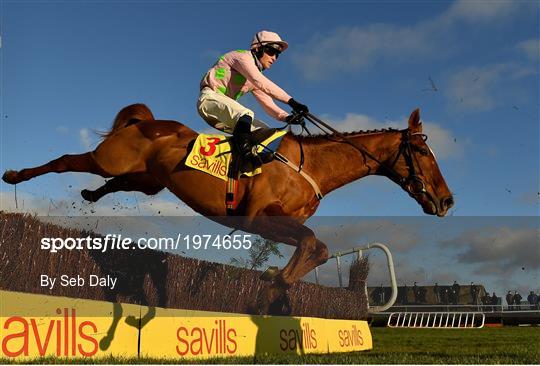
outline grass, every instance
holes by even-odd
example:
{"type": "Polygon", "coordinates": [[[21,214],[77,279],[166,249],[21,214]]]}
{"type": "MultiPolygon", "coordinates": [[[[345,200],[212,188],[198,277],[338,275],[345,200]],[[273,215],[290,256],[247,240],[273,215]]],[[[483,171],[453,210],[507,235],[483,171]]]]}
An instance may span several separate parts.
{"type": "MultiPolygon", "coordinates": [[[[388,364],[538,364],[540,360],[540,327],[505,327],[494,328],[458,330],[444,329],[406,329],[372,328],[374,347],[373,351],[323,355],[284,356],[220,358],[203,360],[189,363],[216,364],[388,364]]],[[[101,363],[108,364],[148,364],[179,363],[180,359],[124,359],[116,357],[110,357],[98,359],[71,359],[47,357],[23,362],[39,364],[64,364],[68,363],[87,364],[101,363]]],[[[11,363],[11,360],[3,358],[0,363],[11,363]]]]}

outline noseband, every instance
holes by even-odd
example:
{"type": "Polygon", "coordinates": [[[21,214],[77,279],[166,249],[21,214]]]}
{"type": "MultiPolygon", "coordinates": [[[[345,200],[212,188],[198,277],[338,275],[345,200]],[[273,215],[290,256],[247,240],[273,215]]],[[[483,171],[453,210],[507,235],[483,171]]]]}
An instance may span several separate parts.
{"type": "MultiPolygon", "coordinates": [[[[387,168],[391,173],[391,178],[413,198],[418,199],[421,194],[426,195],[438,211],[438,206],[432,195],[427,191],[425,183],[417,173],[413,158],[412,145],[410,141],[410,136],[418,135],[421,136],[424,141],[427,141],[427,135],[420,133],[415,133],[409,134],[407,130],[403,130],[401,141],[398,152],[392,164],[387,168]],[[401,155],[403,155],[409,174],[407,177],[403,177],[398,174],[395,166],[401,155]]],[[[385,166],[380,162],[378,163],[382,166],[385,166]]]]}

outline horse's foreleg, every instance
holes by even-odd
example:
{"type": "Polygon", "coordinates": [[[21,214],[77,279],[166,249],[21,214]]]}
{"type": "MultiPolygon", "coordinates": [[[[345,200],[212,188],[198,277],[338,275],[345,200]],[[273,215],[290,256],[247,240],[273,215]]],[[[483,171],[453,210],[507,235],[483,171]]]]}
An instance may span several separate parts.
{"type": "Polygon", "coordinates": [[[303,235],[299,238],[296,250],[288,263],[278,275],[276,279],[284,285],[289,286],[293,283],[299,280],[316,267],[324,263],[328,260],[329,254],[328,250],[325,244],[316,238],[314,234],[308,228],[304,227],[310,233],[303,235]]]}
{"type": "Polygon", "coordinates": [[[292,218],[286,217],[258,217],[253,220],[248,231],[255,232],[268,239],[295,246],[296,250],[288,263],[278,275],[276,279],[287,287],[304,276],[317,266],[326,262],[328,258],[328,250],[325,244],[318,240],[315,236],[312,230],[292,218]]]}
{"type": "Polygon", "coordinates": [[[15,184],[22,182],[47,173],[61,173],[70,171],[73,172],[86,172],[103,176],[104,177],[110,177],[110,175],[101,168],[95,161],[91,152],[74,155],[64,155],[43,165],[37,167],[25,169],[18,171],[9,170],[5,172],[2,178],[6,183],[15,184]]]}
{"type": "Polygon", "coordinates": [[[268,217],[258,217],[253,219],[247,230],[258,234],[268,239],[291,245],[296,246],[296,250],[286,266],[274,276],[268,276],[273,278],[274,282],[270,284],[266,291],[266,295],[259,299],[259,307],[264,313],[279,314],[285,315],[291,312],[290,302],[286,291],[292,284],[300,279],[317,266],[325,262],[328,258],[328,251],[325,245],[315,238],[313,231],[292,218],[286,217],[266,216],[268,217]]]}
{"type": "Polygon", "coordinates": [[[122,191],[139,191],[148,195],[154,195],[165,188],[164,186],[149,174],[145,173],[130,173],[115,177],[108,181],[96,190],[92,191],[86,189],[81,191],[82,197],[88,201],[95,202],[107,194],[122,191]]]}

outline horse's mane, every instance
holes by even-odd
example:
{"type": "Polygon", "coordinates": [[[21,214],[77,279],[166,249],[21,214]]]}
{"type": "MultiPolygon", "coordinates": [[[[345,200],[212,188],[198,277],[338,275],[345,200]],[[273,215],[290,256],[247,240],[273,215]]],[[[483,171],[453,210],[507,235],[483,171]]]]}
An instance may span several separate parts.
{"type": "MultiPolygon", "coordinates": [[[[375,129],[367,130],[363,130],[344,132],[340,132],[341,135],[353,137],[359,135],[365,135],[385,133],[398,132],[403,131],[398,129],[388,127],[390,128],[375,129]]],[[[302,142],[314,142],[320,140],[326,140],[334,138],[340,138],[334,133],[329,134],[321,133],[320,134],[304,135],[292,135],[297,139],[302,140],[302,142]]]]}

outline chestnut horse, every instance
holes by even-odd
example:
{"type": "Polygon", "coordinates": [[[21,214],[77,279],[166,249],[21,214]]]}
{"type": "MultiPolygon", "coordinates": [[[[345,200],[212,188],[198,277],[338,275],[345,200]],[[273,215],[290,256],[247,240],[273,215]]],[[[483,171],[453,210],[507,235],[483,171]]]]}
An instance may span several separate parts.
{"type": "MultiPolygon", "coordinates": [[[[271,276],[272,280],[260,302],[261,312],[284,313],[290,311],[286,289],[317,266],[326,262],[329,256],[327,246],[315,237],[314,232],[302,224],[317,210],[319,200],[312,185],[296,171],[276,160],[264,165],[263,173],[251,178],[239,179],[238,196],[239,204],[234,220],[228,221],[226,206],[226,182],[207,174],[187,167],[184,162],[197,133],[181,123],[154,119],[149,109],[144,104],[134,104],[123,109],[116,117],[114,125],[94,151],[76,155],[65,155],[39,167],[4,172],[3,179],[6,183],[16,184],[46,173],[85,172],[113,178],[96,191],[83,191],[83,197],[93,201],[110,192],[122,190],[154,194],[166,187],[180,199],[200,214],[231,227],[256,234],[270,240],[295,246],[296,250],[286,266],[271,276]]],[[[277,151],[298,166],[303,152],[303,171],[313,179],[323,195],[365,176],[373,174],[387,176],[398,184],[419,203],[425,213],[442,217],[453,204],[453,198],[439,169],[435,157],[427,145],[418,110],[414,110],[410,116],[407,130],[382,130],[353,132],[342,135],[297,136],[290,134],[285,135],[277,151]]]]}

